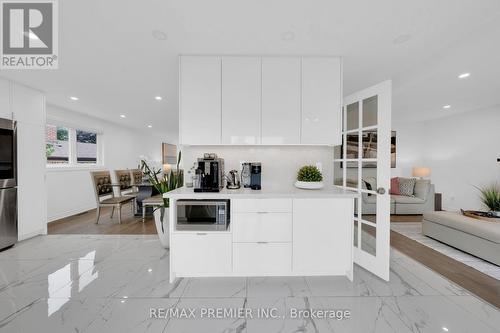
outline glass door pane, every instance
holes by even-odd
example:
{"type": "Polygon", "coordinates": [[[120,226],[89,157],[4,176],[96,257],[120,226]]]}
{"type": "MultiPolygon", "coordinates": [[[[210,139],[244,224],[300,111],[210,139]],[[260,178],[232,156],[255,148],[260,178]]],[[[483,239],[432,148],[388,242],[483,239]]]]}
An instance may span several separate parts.
{"type": "Polygon", "coordinates": [[[345,98],[344,114],[345,124],[343,134],[344,145],[334,153],[335,184],[344,183],[344,188],[357,191],[360,195],[360,199],[355,200],[355,209],[353,220],[353,235],[354,257],[356,263],[384,279],[389,279],[389,197],[388,193],[390,174],[391,143],[390,120],[391,81],[387,81],[380,84],[349,96],[345,98]]]}

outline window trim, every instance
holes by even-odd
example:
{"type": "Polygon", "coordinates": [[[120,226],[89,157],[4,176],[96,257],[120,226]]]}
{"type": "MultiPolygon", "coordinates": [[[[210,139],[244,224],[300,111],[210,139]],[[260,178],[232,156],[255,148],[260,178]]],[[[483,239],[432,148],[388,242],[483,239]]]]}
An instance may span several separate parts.
{"type": "Polygon", "coordinates": [[[84,127],[82,128],[65,123],[56,121],[47,121],[45,125],[46,126],[50,125],[60,127],[64,127],[68,129],[68,163],[58,163],[50,164],[46,158],[46,170],[84,170],[101,169],[104,167],[103,144],[103,135],[101,131],[84,127]],[[96,133],[97,147],[96,155],[97,159],[97,163],[78,163],[77,161],[76,138],[77,140],[76,132],[77,130],[96,133]]]}

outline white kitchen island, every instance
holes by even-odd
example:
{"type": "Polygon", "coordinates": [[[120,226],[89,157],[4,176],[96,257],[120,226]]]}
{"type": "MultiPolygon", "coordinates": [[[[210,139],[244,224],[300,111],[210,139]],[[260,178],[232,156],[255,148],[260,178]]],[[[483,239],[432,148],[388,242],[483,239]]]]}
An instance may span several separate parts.
{"type": "Polygon", "coordinates": [[[169,222],[170,240],[170,282],[179,277],[273,276],[293,276],[338,275],[347,276],[352,282],[353,276],[353,232],[354,200],[358,197],[357,193],[332,187],[319,190],[302,190],[291,187],[279,189],[265,189],[258,191],[248,189],[230,190],[224,189],[217,193],[194,193],[193,189],[184,187],[164,194],[164,198],[170,198],[169,222]],[[230,200],[230,223],[227,230],[219,231],[176,230],[177,212],[177,200],[189,200],[224,199],[230,200]]]}

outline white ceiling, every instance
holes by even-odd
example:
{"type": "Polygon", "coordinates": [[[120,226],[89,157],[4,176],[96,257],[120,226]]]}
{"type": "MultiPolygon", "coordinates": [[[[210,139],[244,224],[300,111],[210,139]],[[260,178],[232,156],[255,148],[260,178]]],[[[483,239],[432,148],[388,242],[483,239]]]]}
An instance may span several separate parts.
{"type": "Polygon", "coordinates": [[[390,0],[337,1],[257,0],[251,1],[229,0],[140,0],[60,0],[60,69],[52,71],[2,71],[1,75],[45,91],[48,102],[105,119],[143,129],[149,124],[153,125],[152,131],[158,134],[177,133],[177,58],[179,54],[285,54],[340,55],[344,57],[344,90],[347,94],[389,78],[394,80],[393,115],[395,120],[420,120],[500,104],[500,42],[500,0],[428,0],[412,1],[390,0]],[[152,30],[162,30],[167,36],[167,40],[158,40],[152,37],[152,30]],[[393,41],[401,35],[411,35],[408,41],[398,44],[393,41]],[[458,80],[457,74],[471,71],[470,79],[458,80]],[[68,96],[78,96],[80,101],[71,101],[68,96]],[[446,103],[453,106],[448,110],[441,109],[446,103]],[[163,96],[162,102],[154,100],[157,95],[163,96]],[[128,118],[120,119],[119,114],[125,114],[128,118]]]}

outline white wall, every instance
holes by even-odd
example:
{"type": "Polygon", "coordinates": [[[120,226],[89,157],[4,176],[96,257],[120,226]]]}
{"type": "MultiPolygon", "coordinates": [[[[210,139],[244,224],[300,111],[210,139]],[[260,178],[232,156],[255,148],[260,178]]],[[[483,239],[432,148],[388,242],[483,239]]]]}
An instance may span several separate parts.
{"type": "Polygon", "coordinates": [[[495,181],[500,182],[500,164],[495,160],[500,157],[500,106],[488,109],[473,111],[433,121],[424,122],[422,136],[424,140],[423,157],[423,163],[432,169],[432,178],[436,185],[436,190],[443,193],[443,206],[449,209],[483,209],[478,198],[478,192],[473,186],[485,185],[495,181]]]}
{"type": "Polygon", "coordinates": [[[317,161],[322,163],[323,173],[325,184],[333,184],[333,147],[319,146],[255,146],[251,147],[243,146],[182,146],[183,162],[183,166],[186,171],[191,167],[198,157],[203,157],[203,153],[210,152],[216,153],[220,158],[224,158],[225,162],[225,172],[235,169],[241,172],[240,161],[262,162],[262,188],[291,187],[296,179],[297,172],[301,166],[309,164],[315,165],[317,161]]]}
{"type": "Polygon", "coordinates": [[[412,168],[416,166],[421,166],[423,162],[422,152],[423,146],[422,134],[423,128],[423,123],[408,123],[404,124],[393,124],[392,130],[396,131],[396,167],[391,169],[391,177],[410,177],[412,172],[412,168]]]}
{"type": "MultiPolygon", "coordinates": [[[[78,126],[85,129],[93,129],[103,133],[99,138],[103,140],[103,166],[97,169],[105,169],[109,170],[134,168],[138,167],[139,156],[143,155],[154,161],[161,161],[161,143],[165,141],[144,131],[133,129],[58,107],[47,105],[47,121],[59,121],[71,126],[78,126]]],[[[72,215],[92,209],[96,207],[96,203],[88,168],[74,168],[60,169],[47,168],[46,182],[48,198],[47,213],[49,222],[60,218],[72,215]]]]}
{"type": "Polygon", "coordinates": [[[397,151],[398,155],[397,169],[393,169],[393,176],[411,176],[411,167],[416,166],[425,166],[431,168],[431,178],[436,187],[436,191],[443,193],[443,207],[448,210],[469,209],[485,209],[481,204],[478,198],[478,191],[473,187],[500,181],[500,163],[495,160],[500,157],[500,105],[489,109],[477,110],[419,123],[395,125],[392,126],[397,132],[397,151]]]}

